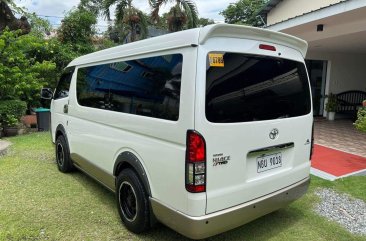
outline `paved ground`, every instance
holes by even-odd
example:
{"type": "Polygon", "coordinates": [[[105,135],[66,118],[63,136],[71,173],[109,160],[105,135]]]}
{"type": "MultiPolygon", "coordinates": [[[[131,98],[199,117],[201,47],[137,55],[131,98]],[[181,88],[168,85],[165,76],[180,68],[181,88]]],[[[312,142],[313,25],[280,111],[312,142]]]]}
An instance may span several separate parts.
{"type": "Polygon", "coordinates": [[[6,141],[0,140],[0,156],[5,154],[7,150],[7,149],[10,145],[11,143],[6,141]]]}
{"type": "Polygon", "coordinates": [[[366,157],[366,132],[362,132],[355,129],[351,120],[344,119],[332,121],[329,121],[323,118],[315,118],[314,135],[315,143],[321,145],[340,150],[346,152],[361,156],[366,157]]]}

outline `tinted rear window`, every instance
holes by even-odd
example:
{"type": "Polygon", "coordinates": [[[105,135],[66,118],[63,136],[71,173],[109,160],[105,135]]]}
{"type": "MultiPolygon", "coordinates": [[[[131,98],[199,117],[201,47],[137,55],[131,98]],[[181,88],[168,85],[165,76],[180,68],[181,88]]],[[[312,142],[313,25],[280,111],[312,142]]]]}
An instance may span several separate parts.
{"type": "Polygon", "coordinates": [[[299,62],[284,59],[243,54],[235,53],[221,53],[217,55],[223,55],[223,59],[219,59],[220,64],[214,64],[218,60],[207,57],[206,90],[206,117],[210,122],[221,123],[228,123],[258,121],[301,116],[310,113],[311,105],[309,88],[307,76],[304,64],[299,62]]]}

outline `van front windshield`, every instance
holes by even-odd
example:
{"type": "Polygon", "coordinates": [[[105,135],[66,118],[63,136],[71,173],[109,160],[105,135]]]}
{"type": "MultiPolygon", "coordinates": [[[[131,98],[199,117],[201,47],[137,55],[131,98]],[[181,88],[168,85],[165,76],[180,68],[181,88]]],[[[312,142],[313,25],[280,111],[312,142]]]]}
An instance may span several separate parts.
{"type": "Polygon", "coordinates": [[[283,118],[295,117],[309,114],[311,110],[311,104],[308,80],[304,64],[296,61],[272,57],[252,55],[236,53],[215,52],[208,54],[207,58],[206,85],[206,117],[208,121],[216,123],[229,123],[259,121],[283,118]]]}

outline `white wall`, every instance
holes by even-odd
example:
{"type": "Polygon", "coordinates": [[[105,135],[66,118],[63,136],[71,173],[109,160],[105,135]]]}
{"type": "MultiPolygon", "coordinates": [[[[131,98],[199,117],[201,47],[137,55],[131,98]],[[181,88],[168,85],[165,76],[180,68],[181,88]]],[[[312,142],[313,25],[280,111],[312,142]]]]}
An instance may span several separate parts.
{"type": "Polygon", "coordinates": [[[321,8],[326,7],[332,4],[339,3],[345,0],[285,0],[280,2],[277,6],[270,11],[267,16],[267,25],[271,25],[294,17],[302,15],[321,8]]]}
{"type": "Polygon", "coordinates": [[[359,90],[366,91],[366,54],[361,55],[351,54],[323,53],[318,52],[309,52],[306,57],[306,59],[319,60],[327,60],[331,62],[328,66],[330,73],[327,80],[329,85],[328,92],[326,89],[326,94],[331,93],[338,93],[349,90],[359,90]]]}

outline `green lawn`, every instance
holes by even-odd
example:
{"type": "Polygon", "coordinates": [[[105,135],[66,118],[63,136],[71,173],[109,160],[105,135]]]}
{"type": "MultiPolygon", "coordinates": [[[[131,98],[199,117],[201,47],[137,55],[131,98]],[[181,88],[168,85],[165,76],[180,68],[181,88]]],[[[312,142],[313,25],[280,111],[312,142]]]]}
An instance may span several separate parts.
{"type": "MultiPolygon", "coordinates": [[[[143,235],[136,235],[127,231],[121,223],[118,214],[113,194],[82,173],[63,174],[58,171],[54,159],[54,150],[48,133],[36,133],[9,139],[13,144],[10,149],[7,156],[0,157],[0,240],[174,240],[184,240],[184,237],[161,225],[143,235]]],[[[308,194],[288,207],[268,215],[232,231],[210,238],[209,240],[328,240],[365,240],[365,236],[357,236],[353,235],[335,223],[320,217],[312,211],[314,205],[318,202],[318,198],[313,192],[318,187],[328,187],[351,194],[355,197],[366,200],[366,177],[351,177],[333,182],[325,181],[312,176],[312,182],[308,194]]]]}

